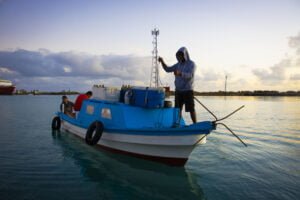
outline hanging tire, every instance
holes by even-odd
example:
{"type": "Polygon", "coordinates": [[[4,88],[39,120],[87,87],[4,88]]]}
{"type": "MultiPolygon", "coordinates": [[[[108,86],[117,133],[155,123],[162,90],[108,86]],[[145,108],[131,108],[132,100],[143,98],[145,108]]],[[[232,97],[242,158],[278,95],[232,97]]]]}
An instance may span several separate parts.
{"type": "Polygon", "coordinates": [[[94,145],[97,144],[101,137],[104,129],[103,123],[98,121],[96,121],[92,123],[87,130],[85,139],[86,143],[90,145],[94,145]]]}
{"type": "Polygon", "coordinates": [[[52,123],[52,130],[60,130],[61,126],[61,121],[60,117],[57,116],[53,118],[52,123]]]}

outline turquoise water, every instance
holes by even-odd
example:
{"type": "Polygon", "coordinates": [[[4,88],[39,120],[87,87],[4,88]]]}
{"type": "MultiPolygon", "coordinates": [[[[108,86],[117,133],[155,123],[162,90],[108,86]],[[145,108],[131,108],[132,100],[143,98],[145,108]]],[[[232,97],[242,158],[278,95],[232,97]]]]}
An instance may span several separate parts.
{"type": "MultiPolygon", "coordinates": [[[[245,108],[225,121],[248,145],[247,149],[224,129],[220,127],[208,137],[207,144],[196,147],[188,162],[184,168],[171,167],[126,156],[109,153],[87,145],[80,139],[68,133],[52,133],[50,126],[51,120],[60,103],[60,96],[0,96],[0,199],[10,200],[27,199],[300,199],[300,98],[272,97],[227,97],[198,97],[202,102],[220,117],[225,115],[241,105],[245,105],[245,108]]],[[[202,108],[198,107],[198,120],[213,119],[202,108]]]]}

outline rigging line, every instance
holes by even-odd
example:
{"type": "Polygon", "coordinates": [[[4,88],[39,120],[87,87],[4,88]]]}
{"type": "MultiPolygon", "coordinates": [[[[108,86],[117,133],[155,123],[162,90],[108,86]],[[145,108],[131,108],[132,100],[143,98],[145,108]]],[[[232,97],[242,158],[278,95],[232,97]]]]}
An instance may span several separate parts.
{"type": "Polygon", "coordinates": [[[243,140],[239,138],[240,137],[236,135],[228,126],[223,123],[215,123],[218,124],[223,125],[226,129],[232,133],[242,144],[244,144],[245,147],[247,147],[247,145],[244,141],[243,143],[243,140]]]}
{"type": "Polygon", "coordinates": [[[201,142],[208,134],[206,134],[202,137],[196,142],[193,144],[195,145],[201,142]]]}
{"type": "Polygon", "coordinates": [[[193,98],[204,108],[216,119],[217,122],[218,119],[215,114],[211,111],[203,104],[195,97],[193,98]]]}
{"type": "Polygon", "coordinates": [[[217,119],[215,122],[221,121],[229,117],[240,110],[246,106],[244,105],[240,107],[231,113],[224,117],[220,119],[217,119]]]}

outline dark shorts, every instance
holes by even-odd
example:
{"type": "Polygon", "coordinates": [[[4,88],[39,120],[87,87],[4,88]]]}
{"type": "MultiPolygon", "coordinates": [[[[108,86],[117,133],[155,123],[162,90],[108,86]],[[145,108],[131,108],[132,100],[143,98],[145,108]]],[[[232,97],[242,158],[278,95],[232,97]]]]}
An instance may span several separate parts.
{"type": "Polygon", "coordinates": [[[175,91],[175,106],[176,108],[180,108],[182,111],[183,105],[185,105],[185,111],[188,112],[193,112],[195,111],[194,98],[194,94],[192,90],[188,90],[190,91],[175,91]]]}

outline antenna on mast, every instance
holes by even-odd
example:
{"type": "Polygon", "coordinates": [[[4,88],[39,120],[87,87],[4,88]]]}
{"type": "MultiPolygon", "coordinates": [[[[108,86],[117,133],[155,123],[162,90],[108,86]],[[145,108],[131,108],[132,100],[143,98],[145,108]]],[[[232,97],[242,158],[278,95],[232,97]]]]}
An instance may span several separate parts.
{"type": "Polygon", "coordinates": [[[151,31],[152,37],[153,35],[153,40],[152,45],[153,43],[152,58],[152,65],[151,74],[150,83],[150,87],[159,87],[159,77],[158,60],[158,53],[157,42],[157,38],[159,34],[159,30],[156,28],[155,28],[151,31]]]}

